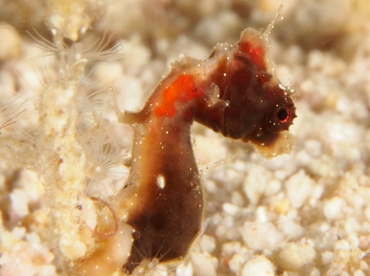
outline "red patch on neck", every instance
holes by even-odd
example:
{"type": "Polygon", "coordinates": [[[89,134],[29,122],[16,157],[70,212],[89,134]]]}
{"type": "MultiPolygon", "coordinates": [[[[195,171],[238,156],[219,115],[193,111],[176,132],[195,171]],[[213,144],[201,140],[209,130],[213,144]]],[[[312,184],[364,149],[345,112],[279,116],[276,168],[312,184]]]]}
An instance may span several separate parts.
{"type": "Polygon", "coordinates": [[[202,96],[201,91],[197,88],[195,84],[195,80],[194,76],[190,75],[182,75],[173,82],[173,83],[162,92],[161,102],[160,102],[158,107],[155,110],[155,115],[160,116],[164,116],[171,117],[176,114],[177,111],[175,105],[176,102],[186,102],[195,98],[202,96]]]}

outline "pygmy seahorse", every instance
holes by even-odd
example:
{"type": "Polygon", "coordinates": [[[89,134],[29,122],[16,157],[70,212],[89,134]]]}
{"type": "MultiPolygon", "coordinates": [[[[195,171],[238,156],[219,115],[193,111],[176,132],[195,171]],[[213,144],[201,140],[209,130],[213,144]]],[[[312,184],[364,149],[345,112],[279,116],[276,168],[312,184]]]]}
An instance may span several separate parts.
{"type": "Polygon", "coordinates": [[[188,57],[174,63],[172,70],[158,85],[140,112],[135,113],[125,112],[121,121],[132,125],[134,132],[134,138],[130,176],[124,188],[117,197],[121,208],[127,211],[127,223],[135,229],[134,240],[130,256],[123,270],[130,275],[143,259],[157,259],[162,262],[180,259],[184,257],[200,230],[204,206],[201,181],[193,153],[190,135],[190,128],[194,120],[228,137],[251,143],[268,157],[274,156],[290,150],[290,136],[287,132],[295,116],[295,107],[291,98],[292,89],[282,86],[270,68],[266,57],[267,41],[266,34],[247,28],[242,34],[240,40],[235,45],[217,44],[208,59],[198,60],[188,57]]]}

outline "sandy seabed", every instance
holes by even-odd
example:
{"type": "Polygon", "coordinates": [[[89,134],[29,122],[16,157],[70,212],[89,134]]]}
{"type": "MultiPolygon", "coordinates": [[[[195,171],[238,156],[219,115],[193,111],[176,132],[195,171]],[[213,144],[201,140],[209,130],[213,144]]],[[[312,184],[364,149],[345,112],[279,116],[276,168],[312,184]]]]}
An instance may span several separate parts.
{"type": "MultiPolygon", "coordinates": [[[[79,273],[73,266],[82,266],[82,260],[89,257],[102,266],[107,255],[94,256],[92,252],[99,246],[91,233],[106,215],[103,202],[91,201],[92,196],[107,199],[122,187],[129,171],[123,164],[130,156],[132,131],[129,126],[119,124],[111,103],[112,92],[121,110],[138,110],[159,81],[170,69],[170,63],[185,55],[201,59],[207,57],[217,42],[236,43],[243,28],[249,27],[264,30],[275,15],[282,2],[271,0],[114,0],[44,1],[0,0],[0,157],[0,208],[1,214],[0,275],[75,275],[79,273]],[[105,36],[108,43],[93,43],[105,36]]],[[[293,153],[267,160],[249,145],[227,139],[195,123],[192,130],[193,146],[204,185],[206,204],[202,233],[194,243],[186,259],[175,264],[147,263],[140,266],[136,274],[200,276],[225,275],[313,275],[352,275],[357,276],[370,275],[370,172],[368,167],[370,156],[370,3],[365,0],[287,0],[271,34],[269,57],[281,82],[295,90],[295,101],[298,116],[290,130],[295,136],[293,153]]],[[[121,275],[120,265],[129,248],[118,256],[108,275],[121,275]]]]}

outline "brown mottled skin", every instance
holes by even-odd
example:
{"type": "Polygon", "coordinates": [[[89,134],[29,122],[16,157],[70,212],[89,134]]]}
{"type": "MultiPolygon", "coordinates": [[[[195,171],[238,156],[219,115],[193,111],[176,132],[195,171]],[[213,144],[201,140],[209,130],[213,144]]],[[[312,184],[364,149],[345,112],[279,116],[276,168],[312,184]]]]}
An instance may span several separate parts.
{"type": "Polygon", "coordinates": [[[190,137],[190,127],[194,120],[228,137],[269,147],[279,140],[280,131],[288,130],[295,116],[295,108],[291,99],[267,66],[264,41],[261,33],[248,29],[243,32],[241,39],[236,45],[218,44],[208,59],[201,61],[187,58],[175,64],[170,74],[159,84],[141,111],[137,113],[125,113],[121,121],[131,124],[134,129],[134,141],[130,176],[122,192],[125,196],[121,197],[128,214],[127,222],[135,229],[133,246],[130,256],[123,270],[129,275],[145,259],[158,258],[160,262],[180,259],[184,257],[200,230],[204,204],[200,177],[194,157],[190,137]]]}

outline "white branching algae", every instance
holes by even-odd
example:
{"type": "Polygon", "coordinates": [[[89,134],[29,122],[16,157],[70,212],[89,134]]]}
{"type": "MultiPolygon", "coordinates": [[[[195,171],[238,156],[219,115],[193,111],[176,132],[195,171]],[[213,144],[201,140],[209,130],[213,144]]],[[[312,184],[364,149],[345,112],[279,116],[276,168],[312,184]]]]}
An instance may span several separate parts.
{"type": "Polygon", "coordinates": [[[109,90],[94,92],[85,73],[87,65],[98,59],[110,60],[118,58],[119,46],[106,50],[109,39],[103,38],[87,46],[80,43],[67,44],[64,39],[79,40],[79,34],[83,34],[90,25],[91,15],[81,16],[86,9],[86,5],[98,5],[98,1],[46,1],[49,14],[48,21],[53,37],[53,43],[37,34],[31,34],[37,45],[48,57],[42,56],[38,58],[49,60],[39,91],[33,97],[38,100],[31,99],[25,108],[15,100],[9,104],[4,104],[1,109],[1,128],[9,127],[18,118],[20,123],[22,119],[19,115],[37,113],[38,123],[22,134],[16,130],[21,126],[15,124],[13,130],[2,134],[0,141],[1,146],[0,153],[2,160],[7,160],[9,165],[18,168],[28,168],[36,173],[45,187],[45,198],[42,211],[48,217],[47,230],[48,240],[58,263],[64,263],[64,270],[74,275],[109,275],[122,267],[128,256],[132,241],[132,228],[121,221],[117,222],[114,215],[109,216],[113,211],[106,206],[105,215],[99,215],[98,202],[90,198],[91,194],[86,193],[87,188],[97,181],[107,184],[110,176],[110,168],[122,166],[123,160],[122,147],[118,146],[113,134],[108,132],[110,122],[101,117],[102,100],[111,97],[109,90]],[[110,230],[109,225],[115,222],[117,226],[110,230]],[[109,94],[104,99],[103,93],[109,94]]]}

